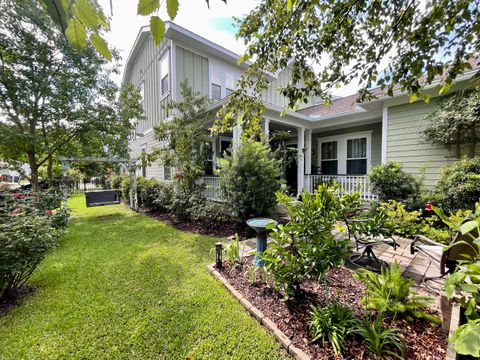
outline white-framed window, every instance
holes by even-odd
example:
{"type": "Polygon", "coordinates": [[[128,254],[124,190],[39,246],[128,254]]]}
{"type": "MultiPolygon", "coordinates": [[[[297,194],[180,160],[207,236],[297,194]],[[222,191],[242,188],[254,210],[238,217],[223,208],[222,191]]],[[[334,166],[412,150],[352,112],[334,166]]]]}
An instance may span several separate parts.
{"type": "Polygon", "coordinates": [[[214,83],[211,84],[212,88],[212,100],[216,101],[221,99],[222,98],[221,93],[221,85],[214,83]]]}
{"type": "Polygon", "coordinates": [[[225,95],[227,96],[234,92],[235,88],[235,79],[233,74],[227,72],[225,76],[226,76],[225,81],[226,93],[225,95]]]}
{"type": "Polygon", "coordinates": [[[171,167],[166,166],[162,167],[164,168],[164,180],[167,181],[171,180],[171,167]]]}
{"type": "Polygon", "coordinates": [[[169,55],[168,50],[162,57],[160,61],[160,65],[161,87],[161,92],[162,96],[166,94],[170,91],[169,82],[169,55]]]}
{"type": "Polygon", "coordinates": [[[321,153],[320,166],[322,174],[337,174],[338,172],[337,143],[339,142],[335,141],[325,141],[321,143],[321,153]]]}
{"type": "Polygon", "coordinates": [[[371,164],[371,131],[365,132],[353,133],[321,138],[318,138],[318,164],[322,174],[329,175],[367,175],[371,164]]]}

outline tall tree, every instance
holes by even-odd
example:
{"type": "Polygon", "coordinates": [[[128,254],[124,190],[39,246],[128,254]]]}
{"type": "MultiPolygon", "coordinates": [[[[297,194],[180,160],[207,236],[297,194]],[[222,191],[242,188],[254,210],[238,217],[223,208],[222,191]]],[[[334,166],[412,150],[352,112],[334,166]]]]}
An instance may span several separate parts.
{"type": "MultiPolygon", "coordinates": [[[[116,99],[118,87],[109,79],[110,72],[116,71],[115,65],[112,67],[91,48],[87,48],[80,54],[66,41],[62,33],[53,24],[43,9],[33,0],[19,0],[11,3],[5,2],[0,3],[0,157],[11,162],[23,161],[29,163],[31,172],[30,179],[34,186],[38,186],[38,168],[46,163],[48,176],[51,181],[54,156],[59,152],[70,153],[81,148],[94,152],[104,152],[125,153],[127,136],[132,131],[134,118],[141,118],[143,113],[138,105],[127,112],[116,99]]],[[[132,89],[127,89],[129,100],[139,99],[139,94],[132,93],[132,89]]]]}
{"type": "Polygon", "coordinates": [[[446,92],[458,75],[479,62],[477,55],[480,51],[480,1],[473,0],[351,0],[262,0],[252,12],[238,21],[239,27],[238,35],[247,45],[247,51],[238,61],[254,60],[239,83],[239,90],[226,106],[217,124],[217,129],[224,130],[232,125],[240,115],[246,127],[258,129],[263,108],[244,95],[249,94],[256,98],[268,85],[266,73],[276,73],[286,67],[293,59],[291,80],[281,91],[289,100],[289,108],[294,108],[314,95],[329,103],[331,89],[359,80],[359,101],[366,100],[381,93],[391,95],[397,89],[408,93],[412,101],[419,99],[430,100],[422,89],[442,75],[440,94],[446,92]],[[371,91],[374,86],[380,87],[382,91],[371,91]],[[380,64],[386,64],[386,69],[382,69],[380,64]]]}

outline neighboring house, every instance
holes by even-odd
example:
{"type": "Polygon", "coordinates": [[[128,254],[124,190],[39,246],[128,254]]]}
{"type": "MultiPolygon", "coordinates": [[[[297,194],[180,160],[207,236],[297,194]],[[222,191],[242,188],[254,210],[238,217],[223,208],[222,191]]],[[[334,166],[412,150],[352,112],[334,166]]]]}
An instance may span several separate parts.
{"type": "MultiPolygon", "coordinates": [[[[261,95],[266,108],[263,126],[266,135],[275,130],[291,130],[292,137],[288,144],[297,148],[297,164],[289,167],[287,178],[289,185],[299,191],[304,188],[310,189],[319,181],[337,180],[346,190],[362,188],[364,197],[368,199],[373,197],[368,188],[367,175],[371,166],[392,161],[401,162],[407,172],[417,175],[424,174],[426,186],[432,187],[438,178],[440,167],[456,160],[446,149],[425,143],[421,137],[424,116],[436,107],[438,98],[434,98],[427,104],[422,101],[410,103],[407,95],[398,92],[392,97],[380,95],[376,100],[360,104],[356,102],[356,95],[334,99],[328,108],[316,103],[313,97],[296,112],[288,111],[283,117],[279,116],[288,101],[276,90],[288,82],[291,69],[287,68],[275,75],[269,75],[270,88],[261,95]]],[[[171,22],[166,22],[165,39],[156,48],[147,27],[141,29],[127,60],[122,82],[130,82],[139,88],[143,97],[143,104],[148,120],[137,125],[137,134],[130,140],[131,156],[138,157],[141,153],[163,145],[154,139],[153,127],[162,119],[167,119],[170,115],[162,107],[169,102],[181,100],[180,83],[186,80],[193,89],[211,98],[214,102],[208,109],[213,110],[222,107],[247,64],[237,65],[238,55],[171,22]]],[[[216,158],[222,155],[240,135],[237,128],[233,132],[212,138],[211,174],[215,168],[216,158]]],[[[138,175],[165,180],[171,179],[172,170],[157,164],[138,170],[138,175]]],[[[458,79],[457,89],[478,70],[472,70],[458,79]]],[[[434,83],[427,91],[433,96],[438,93],[434,83]]]]}

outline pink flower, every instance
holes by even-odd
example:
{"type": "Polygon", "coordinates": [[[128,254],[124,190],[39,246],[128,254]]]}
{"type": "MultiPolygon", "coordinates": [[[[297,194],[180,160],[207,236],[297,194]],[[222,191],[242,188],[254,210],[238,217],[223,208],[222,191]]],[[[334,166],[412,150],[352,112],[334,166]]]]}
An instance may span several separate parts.
{"type": "Polygon", "coordinates": [[[47,209],[47,214],[50,215],[54,214],[53,213],[53,211],[49,209],[48,211],[47,209]]]}

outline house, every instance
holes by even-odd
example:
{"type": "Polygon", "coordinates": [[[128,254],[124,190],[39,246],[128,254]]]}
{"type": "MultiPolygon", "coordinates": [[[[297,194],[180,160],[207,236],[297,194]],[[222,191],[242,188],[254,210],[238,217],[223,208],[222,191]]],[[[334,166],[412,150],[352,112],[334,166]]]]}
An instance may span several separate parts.
{"type": "MultiPolygon", "coordinates": [[[[427,90],[433,97],[429,104],[419,101],[411,104],[407,95],[397,91],[393,97],[379,95],[377,99],[366,103],[357,103],[355,95],[334,99],[329,107],[317,103],[313,97],[297,111],[289,111],[282,117],[281,113],[288,101],[276,90],[288,82],[291,69],[287,68],[277,74],[269,74],[269,89],[263,92],[261,98],[266,108],[263,125],[263,130],[267,136],[276,130],[288,130],[293,135],[288,144],[297,148],[297,163],[288,169],[287,180],[291,187],[300,191],[305,188],[310,189],[320,181],[337,181],[346,191],[361,189],[365,199],[375,198],[369,190],[367,175],[371,166],[392,161],[401,162],[407,172],[417,175],[424,174],[426,187],[433,187],[439,175],[439,168],[456,160],[450,152],[439,146],[433,146],[424,142],[421,136],[424,116],[438,106],[438,90],[434,84],[427,90]]],[[[164,40],[156,48],[147,27],[140,30],[126,63],[123,80],[137,86],[142,94],[143,104],[148,120],[137,125],[136,133],[130,141],[131,156],[138,157],[141,153],[163,145],[154,139],[153,127],[161,119],[166,119],[170,116],[164,108],[168,102],[181,100],[180,83],[186,80],[193,89],[214,100],[209,110],[220,108],[234,89],[236,82],[248,64],[237,65],[238,55],[171,22],[167,22],[164,40]]],[[[215,169],[216,161],[239,137],[239,130],[234,128],[233,133],[222,134],[211,139],[211,172],[215,169]]],[[[172,170],[157,163],[138,170],[138,175],[165,180],[171,179],[172,170]]],[[[462,87],[477,70],[472,70],[459,77],[456,88],[462,87]]],[[[207,177],[206,181],[217,185],[214,177],[207,177]]]]}

